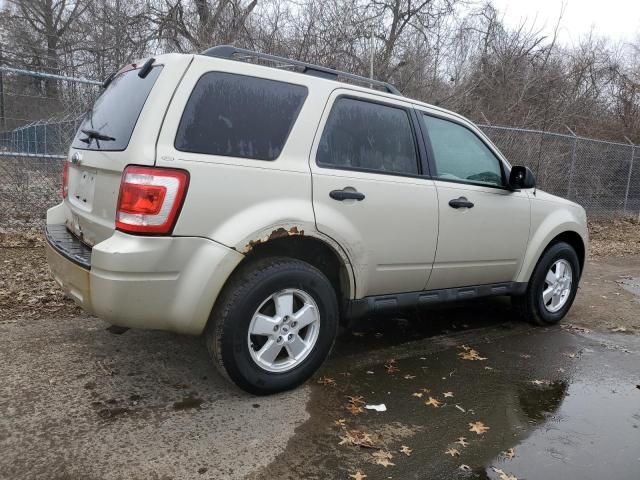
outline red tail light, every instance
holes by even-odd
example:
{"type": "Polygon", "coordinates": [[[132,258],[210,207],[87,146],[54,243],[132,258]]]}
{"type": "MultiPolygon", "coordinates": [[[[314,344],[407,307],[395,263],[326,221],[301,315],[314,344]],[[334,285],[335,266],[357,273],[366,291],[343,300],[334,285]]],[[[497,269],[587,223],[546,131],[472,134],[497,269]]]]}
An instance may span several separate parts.
{"type": "Polygon", "coordinates": [[[62,198],[66,200],[68,193],[68,161],[64,160],[63,164],[62,181],[62,198]]]}
{"type": "Polygon", "coordinates": [[[130,166],[123,171],[116,215],[116,229],[131,233],[158,234],[168,234],[172,231],[183,203],[189,181],[188,173],[182,170],[150,167],[130,166]]]}

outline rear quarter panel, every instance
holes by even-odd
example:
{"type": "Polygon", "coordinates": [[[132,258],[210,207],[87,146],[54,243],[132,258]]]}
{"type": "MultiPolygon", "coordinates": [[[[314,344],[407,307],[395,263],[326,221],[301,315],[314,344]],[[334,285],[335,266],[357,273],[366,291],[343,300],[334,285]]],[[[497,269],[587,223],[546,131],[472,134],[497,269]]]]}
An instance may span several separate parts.
{"type": "Polygon", "coordinates": [[[306,235],[320,238],[334,248],[348,265],[348,260],[344,252],[334,241],[316,230],[312,200],[312,182],[308,159],[311,146],[326,99],[333,88],[331,84],[308,75],[293,75],[273,68],[196,55],[176,92],[167,112],[158,141],[156,166],[186,169],[190,174],[190,184],[184,204],[173,233],[178,236],[198,236],[208,238],[246,255],[256,244],[286,235],[306,235]],[[307,96],[283,148],[277,159],[270,161],[194,153],[177,150],[174,145],[176,135],[184,109],[195,85],[202,75],[212,71],[226,72],[275,80],[307,87],[307,96]]]}

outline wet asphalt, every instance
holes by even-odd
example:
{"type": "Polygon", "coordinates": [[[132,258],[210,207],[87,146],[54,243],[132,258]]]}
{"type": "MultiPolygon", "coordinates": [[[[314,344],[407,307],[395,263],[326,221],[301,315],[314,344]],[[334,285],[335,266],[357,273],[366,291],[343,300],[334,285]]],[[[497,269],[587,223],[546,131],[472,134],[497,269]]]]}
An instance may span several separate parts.
{"type": "MultiPolygon", "coordinates": [[[[362,361],[362,353],[355,356],[346,352],[384,340],[386,330],[392,338],[400,331],[411,332],[413,326],[397,321],[394,327],[389,324],[343,341],[339,353],[322,373],[321,380],[334,379],[337,385],[316,385],[311,398],[311,420],[298,429],[281,457],[283,461],[259,472],[252,478],[346,478],[359,471],[370,479],[453,479],[457,478],[502,479],[639,479],[640,472],[640,338],[628,335],[600,335],[569,328],[532,328],[520,324],[502,323],[456,333],[449,331],[436,334],[426,343],[420,340],[384,349],[385,359],[376,354],[373,362],[362,361]],[[366,433],[374,438],[374,448],[338,444],[353,430],[366,433]],[[361,397],[365,404],[385,404],[387,412],[365,411],[356,415],[348,412],[349,398],[361,397]],[[374,453],[379,450],[389,452],[395,465],[386,467],[376,464],[374,453]],[[483,360],[464,360],[460,356],[471,347],[483,360]],[[476,421],[490,428],[482,435],[469,430],[476,421]],[[432,397],[440,403],[438,407],[424,404],[432,397]],[[405,445],[411,449],[409,457],[400,451],[405,445]]],[[[489,304],[477,311],[481,314],[502,306],[489,304]]]]}
{"type": "Polygon", "coordinates": [[[2,371],[0,387],[0,478],[92,479],[289,478],[345,479],[359,471],[369,479],[603,479],[640,479],[640,336],[625,334],[599,334],[569,327],[536,328],[513,321],[508,301],[494,300],[436,309],[408,319],[372,318],[342,333],[329,361],[316,378],[295,391],[269,397],[250,397],[227,384],[211,367],[201,340],[158,332],[108,330],[106,323],[94,318],[46,319],[23,325],[7,322],[0,323],[2,371]],[[387,411],[348,412],[349,398],[362,397],[363,405],[384,403],[387,411]],[[353,431],[368,433],[372,443],[366,447],[339,443],[353,431]],[[373,454],[380,450],[390,453],[390,467],[377,464],[373,454]],[[468,429],[478,422],[489,429],[480,435],[468,429]],[[461,357],[473,349],[482,360],[466,360],[461,357]],[[425,405],[431,396],[439,406],[425,405]]]}

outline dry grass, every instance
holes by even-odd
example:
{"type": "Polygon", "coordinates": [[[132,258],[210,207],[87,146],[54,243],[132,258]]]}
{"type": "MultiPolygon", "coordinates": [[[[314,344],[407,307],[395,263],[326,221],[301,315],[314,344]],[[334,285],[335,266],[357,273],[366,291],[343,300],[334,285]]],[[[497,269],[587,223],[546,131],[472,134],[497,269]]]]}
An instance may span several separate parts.
{"type": "Polygon", "coordinates": [[[608,256],[618,257],[632,255],[640,255],[640,223],[637,218],[629,218],[618,218],[606,220],[601,219],[597,220],[589,221],[590,246],[589,251],[589,256],[593,258],[608,256]]]}

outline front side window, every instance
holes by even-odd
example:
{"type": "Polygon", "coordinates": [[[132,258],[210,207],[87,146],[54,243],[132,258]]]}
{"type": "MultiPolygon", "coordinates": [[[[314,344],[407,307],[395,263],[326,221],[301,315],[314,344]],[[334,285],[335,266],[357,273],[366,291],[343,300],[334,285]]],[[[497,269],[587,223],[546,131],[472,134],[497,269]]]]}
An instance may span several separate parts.
{"type": "Polygon", "coordinates": [[[274,160],[280,155],[290,131],[294,124],[307,95],[307,87],[277,81],[221,72],[210,72],[203,75],[196,84],[186,106],[176,135],[175,144],[176,149],[188,152],[263,160],[274,160]]]}
{"type": "Polygon", "coordinates": [[[456,123],[427,115],[422,116],[429,137],[434,156],[436,171],[434,176],[443,180],[458,181],[468,183],[474,183],[493,186],[504,186],[501,164],[499,160],[487,146],[470,130],[456,123]]]}
{"type": "Polygon", "coordinates": [[[317,163],[322,166],[351,169],[359,169],[402,174],[418,174],[417,156],[413,133],[407,111],[403,109],[350,98],[343,97],[337,99],[333,106],[320,141],[317,154],[317,163]]]}

